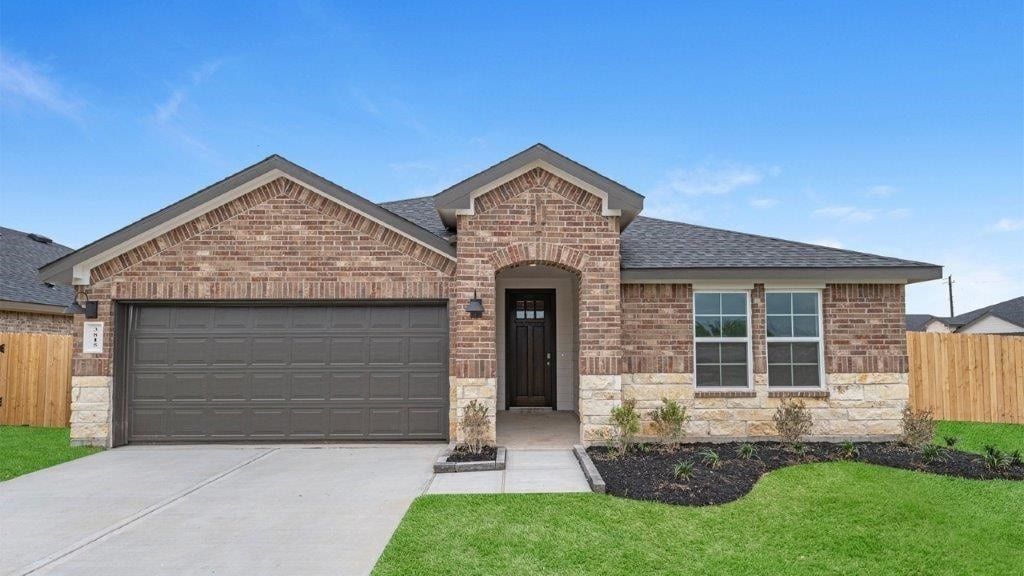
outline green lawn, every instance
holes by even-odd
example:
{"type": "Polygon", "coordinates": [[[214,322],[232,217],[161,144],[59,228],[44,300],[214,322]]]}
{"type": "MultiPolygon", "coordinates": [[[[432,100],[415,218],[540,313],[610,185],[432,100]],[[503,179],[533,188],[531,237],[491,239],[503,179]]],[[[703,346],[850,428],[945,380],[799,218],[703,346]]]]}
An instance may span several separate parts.
{"type": "Polygon", "coordinates": [[[51,428],[8,426],[0,426],[0,481],[4,480],[95,453],[101,449],[93,447],[71,447],[69,441],[69,430],[65,428],[51,428]]]}
{"type": "Polygon", "coordinates": [[[958,450],[982,453],[985,445],[990,444],[1005,452],[1011,452],[1018,449],[1024,452],[1024,425],[1014,424],[982,423],[949,421],[937,421],[935,442],[945,446],[944,436],[955,436],[959,439],[956,446],[958,450]]]}
{"type": "MultiPolygon", "coordinates": [[[[576,574],[585,575],[656,574],[990,574],[1003,576],[1024,567],[1024,482],[967,480],[850,462],[792,466],[766,475],[748,496],[727,505],[697,508],[642,502],[594,494],[530,495],[427,496],[416,499],[373,572],[376,576],[407,574],[576,574]]],[[[977,432],[968,445],[994,443],[1007,450],[1013,446],[977,432]]],[[[1004,440],[1024,429],[1010,430],[995,429],[1004,440]]]]}

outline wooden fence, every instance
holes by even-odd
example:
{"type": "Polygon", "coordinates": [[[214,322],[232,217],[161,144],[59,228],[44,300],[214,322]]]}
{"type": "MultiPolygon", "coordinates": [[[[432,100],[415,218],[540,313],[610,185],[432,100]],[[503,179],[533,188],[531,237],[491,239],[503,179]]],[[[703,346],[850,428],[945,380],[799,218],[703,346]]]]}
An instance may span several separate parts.
{"type": "Polygon", "coordinates": [[[990,422],[1024,423],[1024,336],[1004,336],[971,334],[919,333],[912,332],[908,334],[909,375],[911,404],[915,409],[930,411],[936,419],[990,422]]]}
{"type": "Polygon", "coordinates": [[[0,424],[63,427],[68,426],[70,411],[72,336],[28,333],[0,333],[0,344],[4,345],[0,357],[0,424]]]}

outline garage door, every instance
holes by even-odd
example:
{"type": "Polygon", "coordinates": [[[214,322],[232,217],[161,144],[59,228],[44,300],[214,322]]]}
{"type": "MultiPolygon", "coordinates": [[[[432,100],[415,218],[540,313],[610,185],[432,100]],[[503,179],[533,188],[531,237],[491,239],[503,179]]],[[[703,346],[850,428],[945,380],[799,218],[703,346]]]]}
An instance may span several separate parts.
{"type": "Polygon", "coordinates": [[[410,439],[446,439],[448,427],[448,333],[446,308],[442,305],[359,305],[339,306],[130,306],[127,319],[126,400],[126,440],[132,442],[375,440],[410,439]]]}

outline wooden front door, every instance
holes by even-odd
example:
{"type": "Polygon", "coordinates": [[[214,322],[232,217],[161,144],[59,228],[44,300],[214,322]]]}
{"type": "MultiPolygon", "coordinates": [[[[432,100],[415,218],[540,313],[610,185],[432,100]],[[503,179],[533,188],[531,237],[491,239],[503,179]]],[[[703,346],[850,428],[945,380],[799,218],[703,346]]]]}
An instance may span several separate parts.
{"type": "Polygon", "coordinates": [[[555,325],[554,290],[508,290],[506,297],[507,328],[506,345],[506,404],[510,407],[554,407],[555,361],[555,325]]]}

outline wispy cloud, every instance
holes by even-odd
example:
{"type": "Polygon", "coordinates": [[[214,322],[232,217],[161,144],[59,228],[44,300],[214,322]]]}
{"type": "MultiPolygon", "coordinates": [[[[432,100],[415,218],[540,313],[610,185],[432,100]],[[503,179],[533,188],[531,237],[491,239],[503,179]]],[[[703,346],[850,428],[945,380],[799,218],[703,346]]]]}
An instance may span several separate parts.
{"type": "Polygon", "coordinates": [[[830,206],[821,208],[814,210],[812,214],[816,217],[830,219],[842,222],[847,222],[860,223],[872,221],[880,218],[897,219],[902,219],[910,216],[912,212],[908,209],[904,208],[890,209],[885,210],[881,209],[866,208],[844,205],[846,206],[830,206]]]}
{"type": "Polygon", "coordinates": [[[868,189],[865,196],[872,197],[883,198],[891,196],[899,190],[894,186],[882,184],[874,186],[868,189]]]}
{"type": "Polygon", "coordinates": [[[754,198],[756,199],[751,199],[749,203],[751,207],[758,209],[768,209],[773,207],[779,204],[779,200],[772,198],[754,198]]]}
{"type": "Polygon", "coordinates": [[[762,168],[732,164],[719,164],[702,166],[690,169],[681,168],[668,172],[659,187],[671,192],[689,196],[706,195],[718,195],[727,194],[741,188],[753,186],[762,182],[766,177],[778,175],[780,171],[779,167],[762,168]]]}
{"type": "Polygon", "coordinates": [[[82,112],[85,102],[79,98],[65,92],[50,72],[43,67],[28,60],[11,54],[8,50],[0,49],[0,101],[6,106],[25,104],[42,108],[80,123],[82,112]]]}
{"type": "Polygon", "coordinates": [[[360,109],[366,113],[385,122],[401,125],[423,135],[428,131],[426,126],[408,103],[396,97],[378,97],[369,95],[366,91],[353,87],[350,91],[350,96],[360,109]]]}
{"type": "Polygon", "coordinates": [[[210,155],[212,151],[207,144],[190,130],[182,125],[182,111],[192,93],[211,78],[225,63],[225,59],[217,59],[205,62],[198,67],[188,73],[188,81],[173,87],[166,99],[154,105],[154,110],[152,116],[154,123],[163,131],[194,151],[204,156],[210,155]]]}
{"type": "Polygon", "coordinates": [[[1014,219],[1016,218],[1001,218],[991,227],[994,231],[1001,232],[1012,232],[1024,230],[1024,218],[1014,219]]]}

